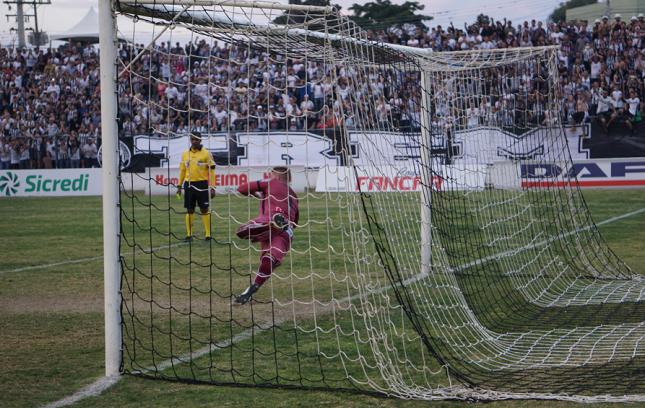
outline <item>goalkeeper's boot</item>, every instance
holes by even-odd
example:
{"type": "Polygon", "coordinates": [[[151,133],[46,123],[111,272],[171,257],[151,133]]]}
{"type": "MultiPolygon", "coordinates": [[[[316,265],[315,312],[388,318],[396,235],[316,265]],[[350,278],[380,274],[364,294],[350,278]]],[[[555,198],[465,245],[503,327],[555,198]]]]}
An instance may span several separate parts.
{"type": "Polygon", "coordinates": [[[259,285],[256,284],[256,283],[252,283],[241,295],[235,297],[235,302],[238,304],[242,305],[246,304],[249,300],[251,300],[253,294],[259,289],[259,285]]]}
{"type": "Polygon", "coordinates": [[[192,236],[186,236],[184,240],[184,242],[188,243],[192,241],[192,236]]]}
{"type": "Polygon", "coordinates": [[[289,224],[285,217],[280,213],[277,213],[273,215],[271,223],[273,227],[279,230],[285,231],[289,226],[289,224]]]}

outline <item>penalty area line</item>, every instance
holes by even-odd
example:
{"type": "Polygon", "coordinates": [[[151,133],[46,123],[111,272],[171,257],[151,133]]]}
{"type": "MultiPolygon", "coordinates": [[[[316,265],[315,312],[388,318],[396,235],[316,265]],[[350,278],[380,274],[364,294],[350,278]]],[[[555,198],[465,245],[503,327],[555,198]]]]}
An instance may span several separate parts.
{"type": "MultiPolygon", "coordinates": [[[[180,356],[174,357],[160,363],[155,366],[144,368],[140,372],[159,372],[176,365],[185,363],[193,359],[201,357],[215,350],[225,348],[237,343],[251,338],[253,334],[257,334],[268,330],[271,328],[255,327],[255,330],[248,329],[236,335],[232,338],[180,356]]],[[[111,376],[109,377],[104,377],[85,387],[70,396],[44,406],[43,408],[57,408],[71,405],[83,399],[98,396],[113,385],[117,383],[122,376],[111,376]]],[[[642,208],[620,215],[612,217],[597,223],[596,226],[608,224],[645,212],[645,208],[642,208]]],[[[343,303],[347,301],[351,301],[361,297],[361,293],[340,299],[339,298],[338,303],[343,303]]],[[[407,280],[406,284],[412,283],[422,278],[422,275],[407,280]]],[[[473,265],[465,264],[455,269],[465,269],[473,265]]],[[[287,318],[276,320],[274,324],[281,324],[287,318]]],[[[389,285],[378,290],[379,293],[389,289],[389,285]]]]}
{"type": "MultiPolygon", "coordinates": [[[[95,257],[90,257],[58,262],[46,264],[36,265],[7,270],[0,271],[0,275],[7,273],[21,272],[26,271],[42,269],[53,267],[88,262],[102,260],[104,256],[97,256],[95,257]]],[[[645,207],[637,210],[610,218],[597,223],[596,226],[604,225],[640,214],[641,213],[645,212],[645,207]]],[[[185,244],[183,243],[178,243],[176,244],[168,245],[155,248],[153,250],[169,248],[185,244]]]]}
{"type": "Polygon", "coordinates": [[[36,265],[26,267],[22,267],[14,269],[0,271],[0,274],[28,271],[30,270],[45,269],[52,267],[82,263],[86,262],[97,261],[103,259],[103,256],[94,256],[96,257],[81,258],[73,260],[64,261],[46,264],[36,265]]]}
{"type": "Polygon", "coordinates": [[[642,209],[635,210],[631,212],[627,213],[607,219],[603,221],[597,223],[596,226],[607,224],[627,218],[645,212],[645,208],[640,208],[642,209]]]}
{"type": "Polygon", "coordinates": [[[489,256],[472,261],[454,268],[454,271],[459,272],[469,269],[473,267],[482,265],[494,260],[497,260],[501,257],[505,257],[519,253],[519,252],[543,246],[562,239],[566,238],[579,232],[587,231],[599,226],[612,223],[645,212],[645,207],[637,210],[610,218],[588,226],[564,233],[558,235],[549,239],[523,246],[515,249],[497,253],[489,256]]]}
{"type": "MultiPolygon", "coordinates": [[[[13,273],[34,270],[51,268],[52,267],[75,264],[102,260],[105,257],[101,256],[89,257],[57,262],[53,263],[36,265],[7,270],[1,270],[0,275],[8,273],[13,273]]],[[[187,244],[184,242],[180,242],[174,244],[161,246],[153,248],[146,248],[145,250],[137,249],[140,251],[145,252],[163,249],[172,248],[187,244]]]]}
{"type": "Polygon", "coordinates": [[[119,381],[122,376],[118,375],[108,376],[103,377],[91,384],[81,389],[72,395],[46,405],[42,408],[57,408],[71,405],[81,400],[99,395],[119,381]]]}

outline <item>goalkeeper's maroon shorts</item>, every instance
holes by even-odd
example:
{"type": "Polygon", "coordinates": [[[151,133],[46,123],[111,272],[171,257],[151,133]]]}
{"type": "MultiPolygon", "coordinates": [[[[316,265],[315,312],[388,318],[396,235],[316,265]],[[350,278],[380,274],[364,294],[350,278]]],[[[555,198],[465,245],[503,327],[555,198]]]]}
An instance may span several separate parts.
{"type": "Polygon", "coordinates": [[[272,227],[270,216],[260,216],[240,226],[237,231],[237,237],[244,239],[248,239],[252,242],[259,242],[262,251],[260,258],[268,255],[274,260],[274,266],[279,265],[288,251],[290,250],[291,239],[288,233],[282,230],[272,227]]]}

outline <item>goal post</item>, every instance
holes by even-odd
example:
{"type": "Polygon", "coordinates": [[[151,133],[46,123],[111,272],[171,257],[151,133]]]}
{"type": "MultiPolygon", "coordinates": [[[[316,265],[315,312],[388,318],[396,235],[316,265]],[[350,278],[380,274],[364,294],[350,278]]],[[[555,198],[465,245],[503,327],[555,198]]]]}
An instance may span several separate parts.
{"type": "MultiPolygon", "coordinates": [[[[431,260],[432,252],[432,194],[433,194],[431,153],[432,143],[431,126],[428,115],[421,115],[420,133],[421,133],[419,146],[420,152],[420,160],[419,167],[421,178],[422,190],[420,194],[421,202],[421,226],[420,230],[421,256],[420,262],[421,266],[421,276],[425,276],[429,275],[432,262],[431,260]]],[[[421,112],[430,112],[430,95],[428,91],[427,76],[425,72],[421,70],[420,74],[421,96],[421,112]]]]}
{"type": "Polygon", "coordinates": [[[120,373],[122,352],[120,279],[121,275],[119,245],[120,240],[119,179],[119,143],[117,119],[117,82],[116,24],[112,7],[112,0],[99,0],[99,29],[101,113],[102,161],[102,176],[103,192],[102,199],[103,221],[104,282],[105,346],[105,376],[114,376],[120,373]]]}

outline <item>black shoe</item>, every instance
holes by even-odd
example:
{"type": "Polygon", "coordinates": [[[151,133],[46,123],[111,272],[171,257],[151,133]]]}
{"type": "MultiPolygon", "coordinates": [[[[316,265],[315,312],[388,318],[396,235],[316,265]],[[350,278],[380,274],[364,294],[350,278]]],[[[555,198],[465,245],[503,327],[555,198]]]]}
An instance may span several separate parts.
{"type": "Polygon", "coordinates": [[[188,242],[187,243],[192,241],[192,236],[187,236],[186,238],[185,236],[184,242],[188,242]]]}
{"type": "Polygon", "coordinates": [[[241,294],[240,295],[235,297],[235,303],[242,305],[246,304],[250,299],[251,301],[252,296],[259,288],[258,284],[253,283],[241,294]]]}
{"type": "Polygon", "coordinates": [[[287,229],[289,225],[288,221],[285,218],[282,214],[278,213],[277,213],[273,215],[271,224],[276,228],[283,231],[287,229]]]}
{"type": "Polygon", "coordinates": [[[212,238],[211,236],[206,236],[205,239],[205,241],[209,241],[213,239],[212,238]]]}

